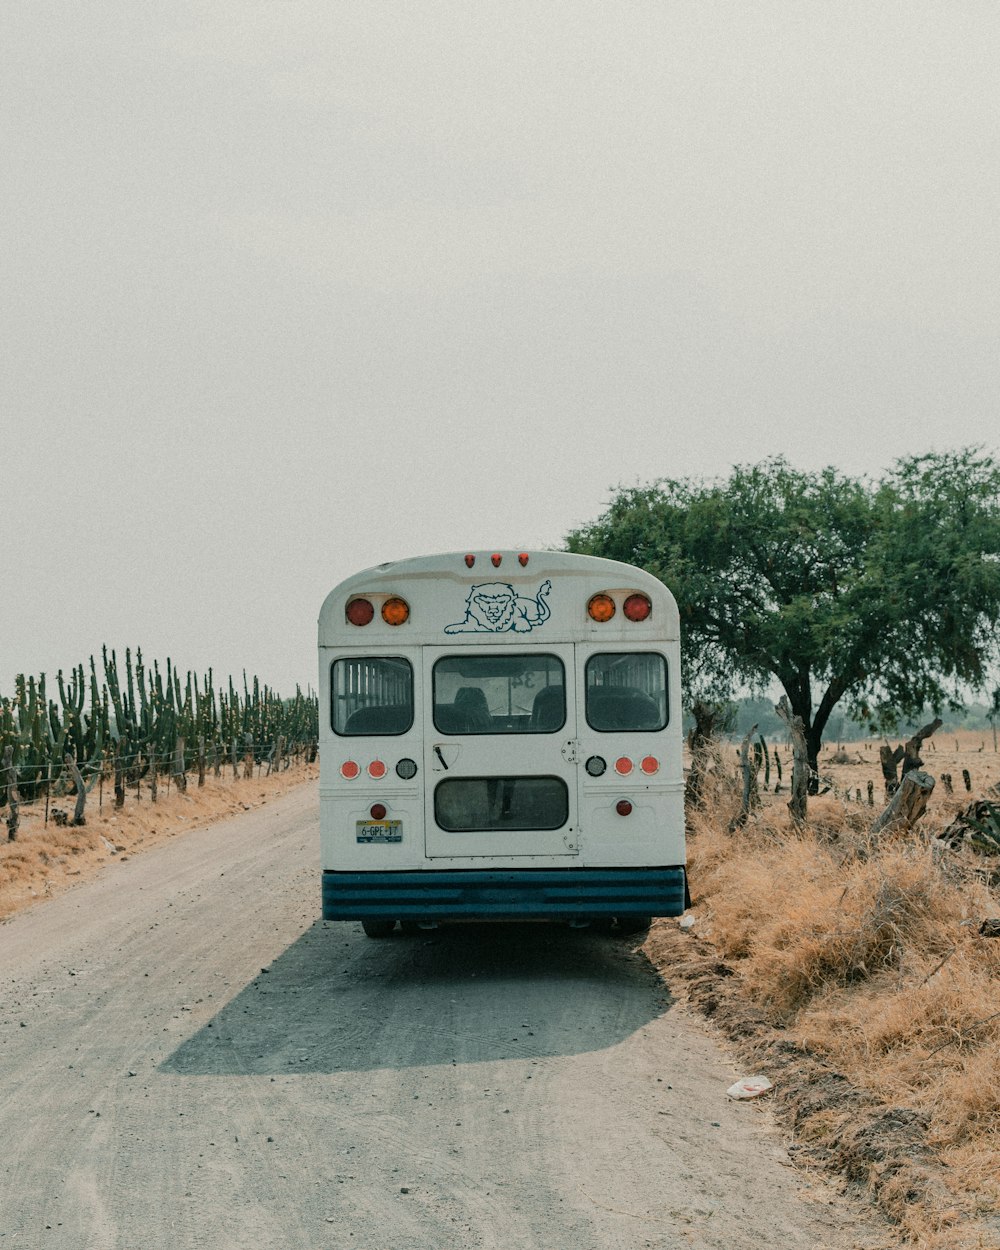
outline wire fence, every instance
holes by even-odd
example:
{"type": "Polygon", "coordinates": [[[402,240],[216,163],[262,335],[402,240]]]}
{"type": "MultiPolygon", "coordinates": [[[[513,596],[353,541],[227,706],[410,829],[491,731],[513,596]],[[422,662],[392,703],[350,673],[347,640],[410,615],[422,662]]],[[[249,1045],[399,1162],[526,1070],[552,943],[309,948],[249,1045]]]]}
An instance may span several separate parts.
{"type": "Polygon", "coordinates": [[[20,767],[7,757],[0,767],[0,812],[7,811],[8,840],[16,840],[22,807],[33,808],[44,802],[44,823],[84,826],[87,798],[95,793],[98,811],[102,813],[106,797],[117,808],[123,808],[127,798],[155,803],[161,791],[168,795],[172,786],[183,793],[187,790],[189,773],[196,773],[198,786],[204,785],[207,776],[257,779],[315,762],[319,754],[316,740],[286,742],[283,736],[262,742],[249,735],[226,742],[200,740],[196,748],[188,750],[181,738],[175,747],[167,750],[105,751],[99,759],[77,762],[68,752],[61,760],[51,758],[20,767]],[[66,800],[74,802],[73,815],[54,805],[53,800],[66,800]]]}

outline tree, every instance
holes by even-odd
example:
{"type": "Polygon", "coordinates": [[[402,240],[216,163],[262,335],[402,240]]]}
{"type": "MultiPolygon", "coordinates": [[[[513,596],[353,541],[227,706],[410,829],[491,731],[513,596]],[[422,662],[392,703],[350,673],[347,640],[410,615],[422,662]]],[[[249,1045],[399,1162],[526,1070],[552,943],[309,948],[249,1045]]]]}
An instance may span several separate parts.
{"type": "Polygon", "coordinates": [[[729,697],[740,684],[760,692],[776,679],[786,694],[793,714],[802,718],[813,774],[829,717],[842,699],[853,717],[877,729],[929,706],[958,706],[962,688],[982,689],[998,654],[997,625],[1000,620],[1000,466],[976,448],[903,458],[880,480],[853,479],[832,468],[810,473],[794,470],[782,456],[734,469],[728,480],[662,479],[649,485],[620,489],[603,515],[567,535],[567,549],[622,560],[648,569],[673,589],[681,612],[687,695],[716,699],[729,697]]]}

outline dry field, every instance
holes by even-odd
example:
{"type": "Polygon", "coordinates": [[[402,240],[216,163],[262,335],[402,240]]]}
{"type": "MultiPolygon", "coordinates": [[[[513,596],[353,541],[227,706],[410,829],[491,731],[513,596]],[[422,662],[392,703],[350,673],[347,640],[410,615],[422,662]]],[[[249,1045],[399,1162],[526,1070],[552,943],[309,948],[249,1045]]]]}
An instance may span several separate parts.
{"type": "Polygon", "coordinates": [[[145,782],[138,798],[134,787],[128,791],[124,808],[115,810],[113,789],[106,781],[101,804],[97,788],[87,795],[84,827],[57,826],[51,818],[52,806],[73,812],[74,797],[52,799],[49,822],[45,823],[45,801],[21,805],[17,841],[6,841],[6,825],[0,827],[0,921],[23,908],[93,876],[111,862],[124,862],[131,854],[233,813],[256,808],[303,781],[318,777],[318,765],[296,765],[267,777],[240,778],[207,776],[202,788],[191,775],[185,794],[160,779],[157,802],[152,804],[145,782]]]}
{"type": "Polygon", "coordinates": [[[1000,1234],[1000,940],[980,934],[982,920],[1000,917],[1000,858],[947,848],[935,838],[973,798],[999,798],[1000,760],[989,735],[965,732],[925,744],[923,768],[937,778],[951,772],[956,791],[949,797],[939,781],[917,830],[871,838],[868,827],[885,804],[877,743],[846,744],[823,751],[819,766],[834,788],[810,802],[807,827],[795,828],[785,807],[790,758],[786,758],[784,794],[764,796],[762,808],[737,833],[726,832],[739,800],[733,744],[721,748],[703,806],[689,813],[689,855],[694,925],[684,932],[675,922],[657,921],[646,949],[668,977],[729,1036],[750,1066],[775,1080],[774,1105],[794,1127],[803,1160],[829,1166],[868,1188],[908,1241],[926,1247],[998,1247],[1000,1234]],[[875,807],[867,806],[867,780],[875,782],[875,807]],[[965,792],[962,769],[969,771],[973,792],[965,792]]]}

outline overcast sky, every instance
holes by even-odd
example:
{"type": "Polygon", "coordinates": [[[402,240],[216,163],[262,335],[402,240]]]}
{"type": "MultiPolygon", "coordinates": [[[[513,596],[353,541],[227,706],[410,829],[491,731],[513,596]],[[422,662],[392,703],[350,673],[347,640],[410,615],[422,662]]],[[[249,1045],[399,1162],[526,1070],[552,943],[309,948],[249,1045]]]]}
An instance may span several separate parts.
{"type": "Polygon", "coordinates": [[[202,1],[14,0],[0,18],[3,336],[0,354],[0,691],[10,694],[14,672],[65,669],[108,643],[203,671],[254,671],[284,692],[315,680],[315,616],[332,584],[370,563],[435,551],[560,543],[569,528],[600,513],[615,486],[682,474],[714,476],[780,451],[798,466],[877,474],[902,453],[977,443],[997,451],[1000,368],[1000,7],[993,1],[645,0],[202,1]]]}

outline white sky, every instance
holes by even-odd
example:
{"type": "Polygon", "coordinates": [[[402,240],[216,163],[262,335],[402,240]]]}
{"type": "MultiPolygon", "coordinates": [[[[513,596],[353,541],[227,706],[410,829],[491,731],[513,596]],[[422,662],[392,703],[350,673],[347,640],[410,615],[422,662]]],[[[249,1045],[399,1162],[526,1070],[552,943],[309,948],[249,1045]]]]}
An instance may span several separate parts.
{"type": "Polygon", "coordinates": [[[108,644],[218,675],[247,668],[286,693],[315,679],[315,618],[324,595],[343,576],[379,561],[442,550],[559,544],[569,528],[600,513],[614,487],[666,475],[716,475],[781,451],[800,467],[879,473],[899,454],[977,443],[997,451],[1000,305],[1000,7],[992,0],[608,1],[252,0],[33,0],[5,5],[0,23],[2,341],[0,345],[0,691],[10,694],[14,672],[65,669],[108,644]]]}

